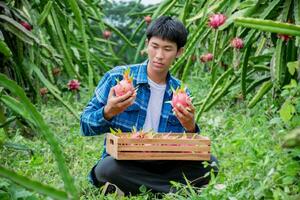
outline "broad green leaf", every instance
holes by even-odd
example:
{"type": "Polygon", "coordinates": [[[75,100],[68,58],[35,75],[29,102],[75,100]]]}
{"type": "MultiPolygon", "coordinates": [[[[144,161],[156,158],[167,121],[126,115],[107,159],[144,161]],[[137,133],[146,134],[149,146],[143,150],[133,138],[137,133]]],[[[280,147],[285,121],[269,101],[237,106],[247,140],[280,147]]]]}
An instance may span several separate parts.
{"type": "Polygon", "coordinates": [[[247,92],[247,85],[246,81],[248,68],[248,62],[251,51],[251,46],[248,46],[244,55],[242,67],[241,78],[241,86],[242,90],[243,98],[246,98],[247,92]]]}
{"type": "Polygon", "coordinates": [[[43,24],[50,13],[52,6],[53,1],[52,3],[52,1],[48,1],[46,5],[45,6],[43,11],[39,17],[38,22],[37,21],[38,26],[44,25],[43,24]]]}
{"type": "Polygon", "coordinates": [[[281,119],[286,123],[292,118],[294,113],[295,113],[295,108],[293,104],[291,104],[291,103],[288,99],[282,106],[280,110],[279,111],[281,119]]]}
{"type": "Polygon", "coordinates": [[[272,78],[269,76],[264,76],[259,79],[255,81],[253,81],[247,89],[246,92],[247,94],[253,90],[258,86],[261,84],[262,84],[272,78]]]}
{"type": "Polygon", "coordinates": [[[18,199],[23,198],[27,199],[29,197],[33,195],[33,193],[28,191],[23,188],[15,191],[14,192],[14,198],[18,199]]]}
{"type": "MultiPolygon", "coordinates": [[[[32,180],[24,176],[22,176],[12,171],[7,169],[0,165],[0,176],[1,176],[10,180],[14,182],[23,186],[24,187],[29,189],[40,193],[46,195],[55,199],[63,200],[67,200],[68,198],[67,194],[64,192],[51,187],[43,184],[39,182],[32,180]]],[[[23,194],[24,196],[25,194],[25,193],[23,194]]],[[[23,195],[22,194],[18,194],[21,195],[23,195]]]]}
{"type": "Polygon", "coordinates": [[[248,105],[249,108],[251,108],[255,106],[263,97],[273,86],[273,85],[272,81],[268,80],[270,81],[265,81],[259,89],[255,95],[250,101],[248,105]]]}
{"type": "Polygon", "coordinates": [[[24,60],[24,64],[27,65],[31,66],[30,67],[44,85],[51,91],[55,93],[60,95],[61,94],[60,90],[49,81],[40,70],[36,65],[26,60],[24,60]]]}
{"type": "Polygon", "coordinates": [[[218,87],[221,86],[222,81],[232,74],[233,72],[233,68],[230,68],[220,76],[213,85],[209,92],[205,98],[205,99],[196,116],[196,121],[200,118],[201,114],[202,114],[209,103],[209,101],[213,96],[213,95],[218,87]]]}
{"type": "Polygon", "coordinates": [[[93,82],[94,76],[93,72],[92,67],[90,64],[90,59],[89,46],[86,33],[85,31],[85,27],[83,23],[82,14],[80,9],[76,0],[69,0],[66,2],[68,2],[75,16],[77,24],[81,33],[81,34],[83,41],[85,52],[85,56],[87,64],[88,72],[88,80],[89,92],[92,93],[93,91],[93,86],[94,88],[93,82]]]}
{"type": "Polygon", "coordinates": [[[232,87],[235,82],[238,78],[238,76],[233,75],[233,77],[231,77],[227,80],[226,84],[225,84],[220,92],[220,94],[219,92],[205,108],[205,111],[207,111],[218,102],[219,102],[222,97],[225,96],[229,89],[230,88],[232,87]]]}
{"type": "Polygon", "coordinates": [[[11,195],[7,192],[0,190],[0,199],[5,200],[11,200],[11,195]]]}
{"type": "Polygon", "coordinates": [[[163,1],[160,5],[159,3],[159,6],[155,11],[152,16],[153,20],[154,19],[161,15],[162,10],[164,10],[168,5],[173,4],[173,1],[175,0],[167,0],[163,1]]]}
{"type": "MultiPolygon", "coordinates": [[[[226,0],[219,0],[214,2],[213,1],[212,5],[207,7],[208,8],[201,9],[199,13],[196,14],[196,15],[189,19],[187,19],[187,22],[191,23],[196,20],[203,18],[206,14],[207,13],[212,13],[221,9],[226,4],[226,0]]],[[[208,0],[207,3],[210,3],[208,0]]]]}
{"type": "Polygon", "coordinates": [[[6,57],[11,57],[12,55],[12,53],[10,49],[7,45],[3,40],[0,40],[0,53],[1,53],[6,57]]]}
{"type": "Polygon", "coordinates": [[[291,75],[295,75],[294,74],[297,69],[299,69],[300,63],[300,61],[294,61],[296,62],[291,62],[287,63],[288,70],[291,75]]]}
{"type": "Polygon", "coordinates": [[[31,123],[35,126],[36,126],[36,124],[34,120],[32,119],[31,115],[21,102],[17,100],[10,96],[6,95],[2,95],[0,98],[0,99],[4,104],[15,112],[20,115],[25,119],[31,123]]]}
{"type": "Polygon", "coordinates": [[[293,79],[291,79],[290,84],[284,86],[283,89],[287,89],[296,88],[297,86],[297,81],[293,79]]]}
{"type": "MultiPolygon", "coordinates": [[[[294,10],[293,14],[294,12],[295,23],[296,25],[300,25],[300,0],[295,0],[294,3],[294,10]]],[[[300,37],[297,37],[296,40],[296,46],[298,46],[299,48],[300,44],[300,37]]]]}
{"type": "Polygon", "coordinates": [[[26,109],[30,114],[33,121],[36,126],[37,130],[49,144],[54,155],[56,159],[59,171],[63,180],[65,189],[68,194],[68,196],[77,198],[77,189],[76,189],[72,178],[66,166],[66,162],[62,151],[57,139],[55,137],[43,119],[41,114],[39,113],[31,102],[27,97],[23,89],[19,86],[13,81],[9,79],[4,75],[0,73],[0,86],[10,91],[13,95],[17,96],[22,103],[26,109]]]}
{"type": "Polygon", "coordinates": [[[295,128],[297,129],[294,129],[287,134],[284,139],[283,147],[289,148],[300,147],[300,128],[295,128]]]}
{"type": "Polygon", "coordinates": [[[0,25],[2,24],[6,30],[15,35],[20,39],[27,43],[31,45],[33,45],[34,41],[37,44],[39,44],[39,39],[34,36],[31,32],[26,29],[16,21],[13,19],[9,17],[4,15],[0,15],[0,25]]]}
{"type": "Polygon", "coordinates": [[[0,129],[0,150],[2,146],[7,138],[5,133],[3,129],[0,129]]]}
{"type": "Polygon", "coordinates": [[[61,102],[74,116],[75,117],[79,120],[79,117],[75,110],[68,103],[64,101],[60,95],[62,93],[48,80],[47,80],[37,66],[31,63],[28,63],[31,67],[34,72],[35,72],[37,76],[49,90],[53,96],[61,102]]]}
{"type": "Polygon", "coordinates": [[[227,28],[228,26],[232,24],[235,18],[242,17],[246,17],[250,16],[256,11],[258,6],[259,6],[259,1],[251,2],[248,1],[247,5],[246,3],[245,5],[245,1],[243,5],[242,4],[243,9],[240,9],[232,14],[226,19],[225,23],[221,26],[219,30],[223,30],[227,28]]]}
{"type": "Polygon", "coordinates": [[[249,28],[256,29],[263,31],[272,32],[276,33],[289,35],[294,36],[300,36],[300,26],[298,25],[294,25],[289,23],[285,23],[276,21],[269,20],[265,20],[253,18],[236,18],[234,21],[235,24],[241,26],[249,28]]]}
{"type": "Polygon", "coordinates": [[[272,65],[271,66],[275,81],[281,86],[283,84],[285,76],[286,69],[286,65],[284,63],[284,51],[286,46],[285,46],[283,41],[279,39],[278,39],[276,43],[276,47],[275,52],[273,56],[274,61],[272,65]]]}
{"type": "Polygon", "coordinates": [[[300,0],[294,0],[294,10],[293,14],[294,12],[295,24],[300,25],[300,0]]]}
{"type": "Polygon", "coordinates": [[[75,68],[72,61],[72,57],[69,49],[68,49],[61,25],[58,19],[55,9],[51,9],[51,17],[48,18],[49,23],[52,25],[56,32],[55,33],[53,37],[57,37],[59,41],[60,48],[62,51],[64,55],[64,59],[63,60],[65,69],[70,77],[75,77],[73,76],[78,75],[75,70],[75,68]]]}
{"type": "Polygon", "coordinates": [[[181,19],[179,20],[183,22],[183,24],[186,24],[186,21],[185,21],[189,11],[190,5],[191,7],[191,2],[190,0],[186,0],[184,4],[184,6],[180,13],[179,17],[177,18],[181,19]]]}

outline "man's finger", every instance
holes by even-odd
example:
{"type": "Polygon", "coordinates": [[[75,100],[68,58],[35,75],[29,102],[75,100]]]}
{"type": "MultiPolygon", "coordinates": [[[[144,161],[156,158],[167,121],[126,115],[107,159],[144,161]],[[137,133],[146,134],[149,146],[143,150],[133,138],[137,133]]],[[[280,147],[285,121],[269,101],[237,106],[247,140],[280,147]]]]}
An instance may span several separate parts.
{"type": "Polygon", "coordinates": [[[114,96],[114,87],[111,87],[109,92],[108,99],[109,99],[114,96]]]}
{"type": "Polygon", "coordinates": [[[181,122],[185,119],[183,115],[180,111],[177,110],[179,109],[174,109],[176,117],[180,120],[178,121],[182,121],[181,122]]]}
{"type": "Polygon", "coordinates": [[[195,108],[192,103],[193,102],[188,102],[188,108],[187,106],[188,110],[189,111],[193,113],[195,112],[195,108]]]}
{"type": "Polygon", "coordinates": [[[182,105],[178,103],[175,105],[176,110],[180,111],[181,113],[182,111],[182,105]]]}
{"type": "Polygon", "coordinates": [[[117,102],[122,102],[126,100],[133,94],[132,91],[128,91],[127,93],[119,97],[117,97],[117,102]]]}
{"type": "Polygon", "coordinates": [[[180,104],[177,105],[177,110],[181,113],[187,117],[191,114],[187,109],[189,109],[189,107],[184,107],[180,104]]]}
{"type": "Polygon", "coordinates": [[[132,104],[133,104],[134,100],[135,100],[136,96],[132,96],[127,99],[123,101],[118,104],[119,107],[126,108],[132,104]]]}

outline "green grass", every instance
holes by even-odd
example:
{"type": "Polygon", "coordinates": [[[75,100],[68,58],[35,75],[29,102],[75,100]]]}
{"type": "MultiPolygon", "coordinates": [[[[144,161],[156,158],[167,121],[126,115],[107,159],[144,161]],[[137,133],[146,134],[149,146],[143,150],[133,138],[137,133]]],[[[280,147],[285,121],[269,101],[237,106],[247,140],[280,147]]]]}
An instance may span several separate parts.
{"type": "MultiPolygon", "coordinates": [[[[170,195],[166,195],[163,199],[228,199],[232,200],[239,199],[300,199],[300,162],[292,159],[293,155],[300,155],[296,150],[286,150],[281,147],[282,138],[285,134],[284,126],[272,108],[270,99],[266,99],[251,110],[247,110],[245,102],[232,103],[233,92],[225,98],[211,110],[202,116],[199,123],[202,128],[202,134],[209,136],[212,140],[212,153],[218,157],[220,164],[220,171],[218,176],[212,179],[211,183],[203,190],[195,189],[188,186],[182,186],[180,192],[170,195]]],[[[71,173],[74,178],[76,186],[80,192],[81,199],[104,199],[100,190],[90,185],[87,180],[87,174],[100,157],[103,140],[103,136],[89,137],[81,136],[79,130],[79,122],[62,106],[51,100],[45,105],[39,105],[41,112],[58,139],[64,152],[71,173]]],[[[18,129],[15,135],[6,142],[21,144],[33,150],[34,154],[30,155],[27,151],[19,151],[5,147],[0,150],[0,164],[17,172],[59,189],[63,190],[63,183],[59,175],[56,163],[48,145],[39,135],[31,139],[24,138],[18,129]]],[[[45,199],[46,197],[30,192],[4,179],[0,179],[0,199],[45,199]]],[[[194,78],[187,83],[197,100],[204,98],[209,86],[207,78],[198,79],[194,78]]],[[[81,102],[72,103],[79,114],[85,106],[90,97],[83,92],[81,102]]],[[[137,197],[127,197],[122,199],[152,199],[156,197],[146,191],[137,197]]],[[[106,197],[106,199],[115,199],[114,194],[106,197]]]]}

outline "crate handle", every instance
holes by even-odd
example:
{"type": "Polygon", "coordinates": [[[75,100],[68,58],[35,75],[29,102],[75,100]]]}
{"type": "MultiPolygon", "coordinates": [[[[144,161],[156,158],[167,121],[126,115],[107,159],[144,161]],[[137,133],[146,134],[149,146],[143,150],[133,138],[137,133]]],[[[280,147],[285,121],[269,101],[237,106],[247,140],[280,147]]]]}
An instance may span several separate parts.
{"type": "Polygon", "coordinates": [[[113,139],[109,139],[111,140],[109,141],[111,145],[114,145],[114,140],[113,139]]]}

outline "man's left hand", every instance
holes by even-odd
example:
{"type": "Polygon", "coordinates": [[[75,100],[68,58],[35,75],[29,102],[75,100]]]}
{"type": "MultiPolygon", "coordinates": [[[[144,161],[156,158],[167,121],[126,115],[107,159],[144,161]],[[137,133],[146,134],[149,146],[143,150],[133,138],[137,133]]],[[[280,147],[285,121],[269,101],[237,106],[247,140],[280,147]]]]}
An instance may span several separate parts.
{"type": "Polygon", "coordinates": [[[188,132],[195,132],[196,128],[195,119],[195,107],[191,104],[193,103],[188,102],[188,107],[185,107],[180,104],[174,105],[172,109],[178,119],[182,125],[186,130],[188,132]]]}

